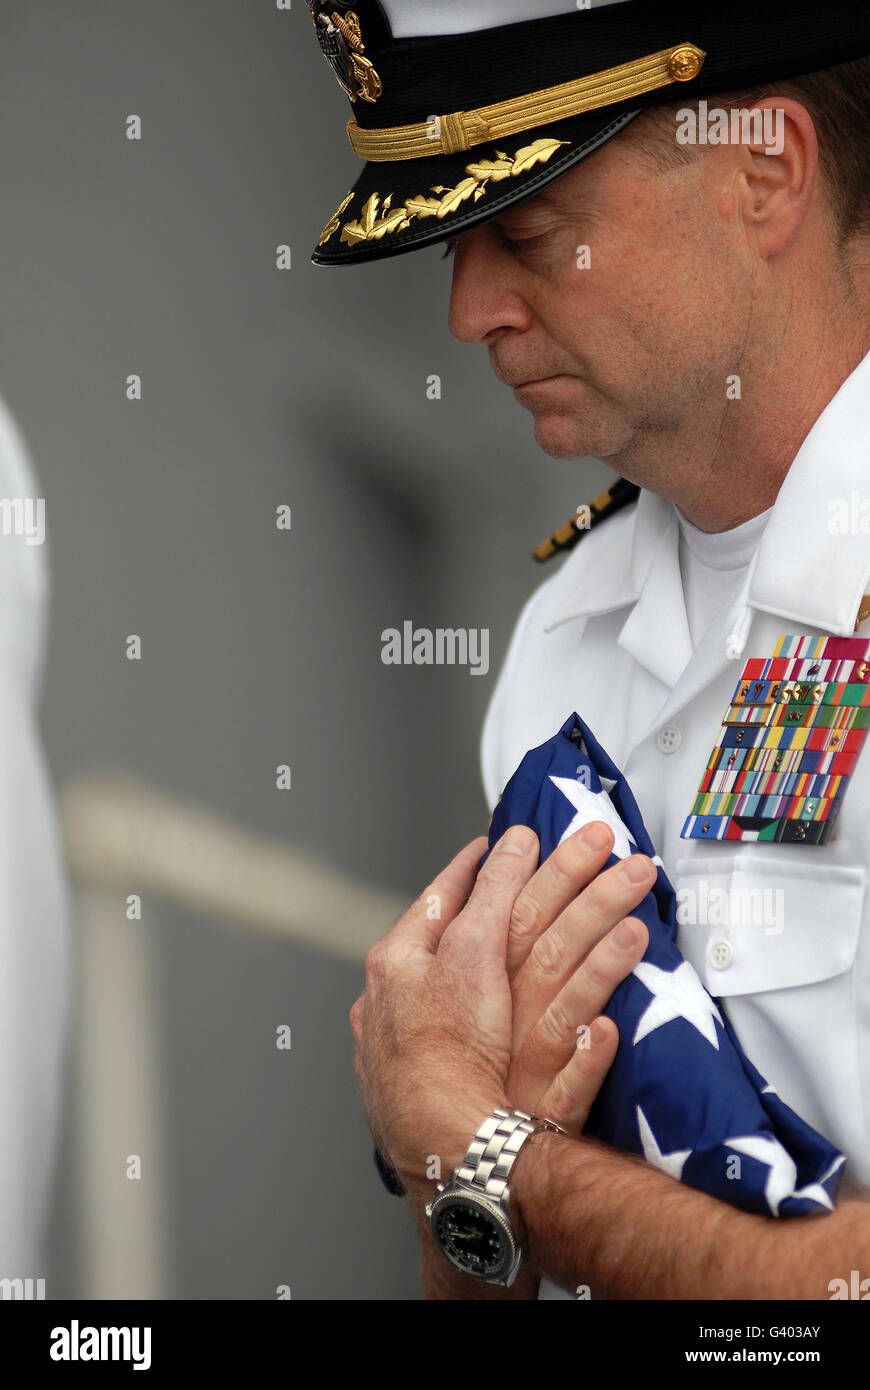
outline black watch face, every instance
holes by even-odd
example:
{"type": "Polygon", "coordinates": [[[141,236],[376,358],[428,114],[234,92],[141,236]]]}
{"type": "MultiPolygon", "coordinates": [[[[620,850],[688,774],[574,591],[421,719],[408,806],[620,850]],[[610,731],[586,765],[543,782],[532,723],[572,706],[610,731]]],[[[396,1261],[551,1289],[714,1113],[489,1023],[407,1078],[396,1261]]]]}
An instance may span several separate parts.
{"type": "Polygon", "coordinates": [[[471,1203],[465,1204],[460,1201],[445,1205],[436,1213],[435,1230],[438,1241],[445,1254],[463,1271],[484,1278],[490,1278],[498,1274],[510,1259],[512,1252],[507,1235],[485,1210],[471,1203]]]}

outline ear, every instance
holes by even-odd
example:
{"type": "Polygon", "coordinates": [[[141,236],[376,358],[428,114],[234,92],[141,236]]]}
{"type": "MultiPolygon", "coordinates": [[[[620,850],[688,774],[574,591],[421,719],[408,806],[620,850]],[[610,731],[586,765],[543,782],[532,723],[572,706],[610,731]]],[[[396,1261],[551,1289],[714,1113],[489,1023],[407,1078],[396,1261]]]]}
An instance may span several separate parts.
{"type": "Polygon", "coordinates": [[[766,259],[775,256],[787,248],[803,224],[811,205],[818,181],[819,151],[814,123],[807,109],[797,101],[783,97],[769,97],[750,107],[751,115],[742,120],[738,188],[739,207],[744,226],[753,233],[759,253],[766,259]]]}

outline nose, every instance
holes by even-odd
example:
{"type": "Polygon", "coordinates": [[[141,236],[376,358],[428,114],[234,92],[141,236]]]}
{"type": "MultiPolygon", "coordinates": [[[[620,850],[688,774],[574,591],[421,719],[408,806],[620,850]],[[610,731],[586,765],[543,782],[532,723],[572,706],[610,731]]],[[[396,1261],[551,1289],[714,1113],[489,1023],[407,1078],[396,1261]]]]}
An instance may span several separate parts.
{"type": "Polygon", "coordinates": [[[458,238],[454,254],[453,277],[448,323],[451,334],[460,342],[491,345],[506,329],[526,330],[531,324],[531,311],[519,292],[517,281],[517,267],[503,253],[491,228],[486,225],[469,230],[458,238]]]}

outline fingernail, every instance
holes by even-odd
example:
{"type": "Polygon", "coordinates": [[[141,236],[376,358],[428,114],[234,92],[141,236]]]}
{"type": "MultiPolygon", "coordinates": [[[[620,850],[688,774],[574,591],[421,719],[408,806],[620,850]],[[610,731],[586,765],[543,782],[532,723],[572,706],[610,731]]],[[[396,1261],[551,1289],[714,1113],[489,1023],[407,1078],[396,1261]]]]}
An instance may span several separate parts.
{"type": "Polygon", "coordinates": [[[623,921],[615,930],[614,935],[614,939],[617,945],[621,949],[628,950],[635,946],[637,942],[637,935],[635,927],[627,921],[623,921]]]}
{"type": "Polygon", "coordinates": [[[611,840],[611,835],[608,829],[600,822],[594,822],[579,831],[579,838],[587,847],[594,851],[599,851],[609,845],[611,840]]]}
{"type": "Polygon", "coordinates": [[[600,1019],[596,1019],[591,1026],[591,1038],[593,1046],[599,1045],[606,1041],[608,1035],[608,1031],[602,1023],[600,1019]]]}
{"type": "Polygon", "coordinates": [[[499,842],[497,848],[501,851],[522,855],[528,854],[536,843],[536,837],[534,833],[529,827],[522,825],[517,825],[510,828],[499,842]]]}
{"type": "Polygon", "coordinates": [[[649,873],[650,863],[649,859],[641,855],[631,855],[620,865],[620,874],[624,879],[633,884],[637,884],[649,879],[649,873]]]}

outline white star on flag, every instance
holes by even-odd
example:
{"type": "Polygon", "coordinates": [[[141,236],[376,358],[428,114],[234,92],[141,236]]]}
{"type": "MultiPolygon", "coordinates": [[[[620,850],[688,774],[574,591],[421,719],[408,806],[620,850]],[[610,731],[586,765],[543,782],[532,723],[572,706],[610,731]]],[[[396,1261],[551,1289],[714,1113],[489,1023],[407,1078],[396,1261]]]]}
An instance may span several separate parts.
{"type": "Polygon", "coordinates": [[[718,1052],[719,1044],[714,1019],[724,1026],[721,1014],[690,963],[685,961],[673,972],[665,971],[642,960],[632,972],[652,994],[653,998],[639,1020],[633,1041],[634,1045],[656,1029],[677,1018],[683,1018],[694,1026],[718,1052]]]}
{"type": "Polygon", "coordinates": [[[640,1137],[646,1161],[668,1175],[678,1180],[682,1180],[682,1172],[686,1161],[693,1151],[689,1149],[682,1151],[675,1151],[669,1154],[662,1154],[655,1136],[641,1107],[637,1105],[636,1112],[640,1137]]]}
{"type": "Polygon", "coordinates": [[[725,1141],[726,1145],[769,1166],[770,1170],[765,1186],[765,1197],[774,1216],[779,1216],[779,1207],[786,1198],[794,1197],[813,1201],[829,1210],[833,1210],[833,1203],[823,1185],[846,1160],[841,1154],[829,1168],[819,1183],[811,1184],[799,1190],[795,1189],[797,1169],[793,1159],[779,1141],[772,1137],[755,1135],[733,1138],[725,1141]]]}
{"type": "Polygon", "coordinates": [[[614,832],[613,853],[620,858],[627,858],[632,852],[632,846],[636,846],[606,793],[594,792],[579,781],[569,778],[550,776],[550,780],[574,807],[577,813],[562,835],[561,843],[582,828],[595,821],[605,821],[614,832]]]}

